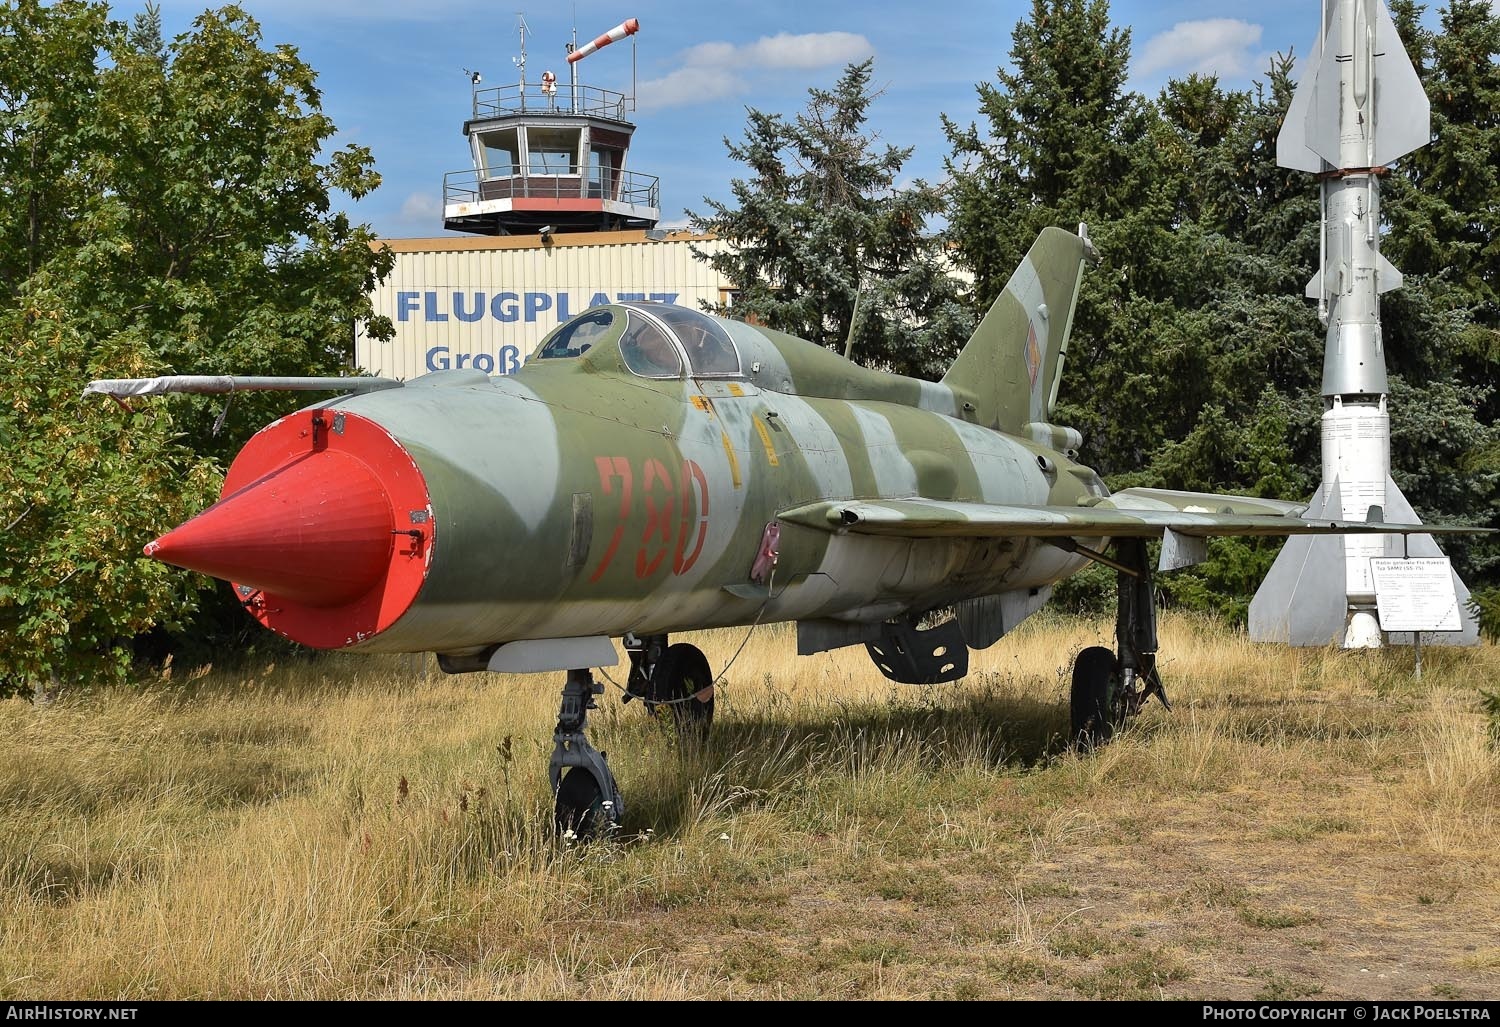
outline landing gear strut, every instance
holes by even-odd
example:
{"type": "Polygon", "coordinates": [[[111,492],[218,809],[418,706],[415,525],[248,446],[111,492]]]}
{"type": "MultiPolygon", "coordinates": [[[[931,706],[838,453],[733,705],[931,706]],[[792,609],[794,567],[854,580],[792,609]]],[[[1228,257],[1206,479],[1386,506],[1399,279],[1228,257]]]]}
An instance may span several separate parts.
{"type": "Polygon", "coordinates": [[[1107,740],[1155,694],[1166,709],[1171,710],[1156,664],[1157,640],[1152,574],[1144,539],[1119,539],[1114,542],[1115,559],[1101,559],[1101,553],[1090,556],[1117,570],[1117,595],[1116,654],[1103,647],[1091,647],[1081,652],[1074,665],[1071,695],[1071,735],[1077,747],[1088,750],[1107,740]]]}
{"type": "Polygon", "coordinates": [[[641,637],[627,635],[623,641],[631,664],[624,701],[640,698],[644,700],[647,711],[657,718],[670,717],[682,739],[700,742],[706,741],[714,713],[714,682],[706,657],[696,646],[683,643],[669,645],[666,634],[641,637]]]}
{"type": "MultiPolygon", "coordinates": [[[[590,669],[568,670],[548,773],[555,800],[555,827],[563,838],[588,839],[617,828],[625,808],[616,782],[606,762],[606,754],[593,748],[584,735],[587,712],[597,708],[593,697],[603,692],[603,686],[595,682],[590,669]]],[[[631,666],[624,702],[642,698],[648,711],[658,718],[670,717],[682,739],[700,742],[706,740],[714,709],[714,681],[706,659],[697,647],[687,644],[669,645],[666,634],[638,638],[629,634],[624,639],[631,666]]]]}
{"type": "Polygon", "coordinates": [[[603,692],[603,686],[595,683],[589,669],[568,671],[562,695],[561,709],[554,737],[554,748],[549,767],[549,778],[555,799],[555,824],[558,835],[584,840],[616,827],[623,813],[623,803],[616,783],[606,763],[605,754],[593,748],[584,735],[587,711],[597,708],[592,696],[603,692]]]}

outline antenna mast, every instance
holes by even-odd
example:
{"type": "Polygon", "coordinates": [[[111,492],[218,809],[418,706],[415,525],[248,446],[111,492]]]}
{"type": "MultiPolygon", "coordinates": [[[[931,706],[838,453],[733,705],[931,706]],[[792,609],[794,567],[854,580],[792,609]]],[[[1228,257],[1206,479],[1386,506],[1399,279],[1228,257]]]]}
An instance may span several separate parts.
{"type": "Polygon", "coordinates": [[[512,58],[519,71],[519,87],[520,95],[524,98],[526,83],[526,64],[527,58],[526,39],[529,29],[524,17],[524,12],[517,12],[519,43],[520,43],[519,58],[512,58]]]}

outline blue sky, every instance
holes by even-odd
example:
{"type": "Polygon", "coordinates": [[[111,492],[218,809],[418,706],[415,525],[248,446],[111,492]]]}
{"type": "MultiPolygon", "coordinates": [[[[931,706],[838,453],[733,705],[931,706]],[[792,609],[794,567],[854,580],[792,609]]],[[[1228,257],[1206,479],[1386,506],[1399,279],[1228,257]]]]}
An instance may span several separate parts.
{"type": "MultiPolygon", "coordinates": [[[[318,71],[324,109],[341,129],[336,142],[369,145],[384,181],[377,191],[348,209],[385,237],[440,236],[442,175],[470,166],[462,127],[471,103],[466,68],[481,71],[486,86],[516,81],[517,13],[529,24],[527,78],[532,84],[549,68],[566,84],[565,46],[575,25],[580,45],[632,16],[641,22],[635,50],[638,127],[629,160],[631,171],[660,176],[663,225],[681,225],[687,209],[704,212],[703,196],[729,200],[729,181],[745,171],[726,154],[723,139],[742,137],[747,107],[790,114],[804,108],[809,86],[830,86],[846,63],[873,55],[879,96],[872,108],[872,123],[884,142],[916,149],[905,170],[909,178],[940,179],[946,147],[939,114],[963,123],[976,119],[975,83],[989,81],[1008,60],[1012,29],[1030,10],[1029,0],[950,0],[928,4],[833,0],[778,0],[714,5],[676,0],[577,0],[569,4],[500,5],[469,0],[246,0],[241,4],[261,23],[266,44],[289,43],[318,71]]],[[[1304,53],[1316,34],[1320,0],[1265,0],[1251,5],[1216,0],[1114,0],[1111,19],[1132,32],[1132,88],[1153,94],[1167,79],[1194,71],[1217,73],[1226,85],[1244,87],[1260,74],[1273,51],[1304,53]]],[[[626,39],[579,62],[580,82],[627,93],[632,89],[632,47],[626,39]]],[[[163,0],[164,30],[169,38],[186,29],[206,4],[163,0]]],[[[139,7],[121,3],[115,16],[129,18],[139,7]]]]}

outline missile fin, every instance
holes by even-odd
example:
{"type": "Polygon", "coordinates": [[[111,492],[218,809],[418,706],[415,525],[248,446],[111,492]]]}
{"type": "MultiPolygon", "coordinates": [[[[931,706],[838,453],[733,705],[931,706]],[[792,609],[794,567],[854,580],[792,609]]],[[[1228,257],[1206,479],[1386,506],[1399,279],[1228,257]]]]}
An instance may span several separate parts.
{"type": "Polygon", "coordinates": [[[1430,103],[1384,3],[1377,2],[1375,43],[1377,68],[1375,76],[1375,138],[1374,163],[1379,167],[1431,142],[1430,103]]]}
{"type": "Polygon", "coordinates": [[[1404,281],[1402,273],[1392,265],[1383,254],[1377,254],[1378,261],[1377,276],[1377,284],[1378,294],[1383,294],[1401,287],[1404,281]]]}
{"type": "Polygon", "coordinates": [[[1282,167],[1316,173],[1322,170],[1322,159],[1308,147],[1308,117],[1317,81],[1317,71],[1321,58],[1320,40],[1315,39],[1309,50],[1309,57],[1302,62],[1304,74],[1295,91],[1277,139],[1277,164],[1282,167]]]}
{"type": "Polygon", "coordinates": [[[1315,63],[1314,87],[1306,123],[1306,144],[1332,167],[1340,168],[1342,84],[1337,40],[1342,38],[1342,17],[1340,5],[1334,4],[1325,35],[1326,44],[1315,63]]]}

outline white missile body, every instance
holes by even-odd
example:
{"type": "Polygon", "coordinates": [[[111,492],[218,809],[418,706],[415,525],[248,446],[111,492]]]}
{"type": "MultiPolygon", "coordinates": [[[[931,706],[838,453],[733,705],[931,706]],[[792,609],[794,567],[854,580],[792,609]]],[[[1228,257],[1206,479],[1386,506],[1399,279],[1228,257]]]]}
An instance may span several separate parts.
{"type": "MultiPolygon", "coordinates": [[[[1390,475],[1390,423],[1386,405],[1388,387],[1379,312],[1379,294],[1401,287],[1402,276],[1380,253],[1379,178],[1387,163],[1430,142],[1430,104],[1381,0],[1324,0],[1322,27],[1278,137],[1278,165],[1320,174],[1322,195],[1321,264],[1306,288],[1327,328],[1322,386],[1322,481],[1305,516],[1418,522],[1390,475]]],[[[1442,556],[1431,536],[1413,536],[1407,549],[1396,536],[1294,539],[1284,547],[1250,606],[1250,633],[1255,640],[1322,646],[1336,639],[1346,648],[1379,647],[1384,641],[1377,614],[1371,558],[1442,556]]],[[[1473,617],[1466,613],[1464,631],[1440,640],[1448,644],[1471,644],[1478,639],[1473,617]]],[[[1469,594],[1454,575],[1455,589],[1464,604],[1469,594]]]]}

